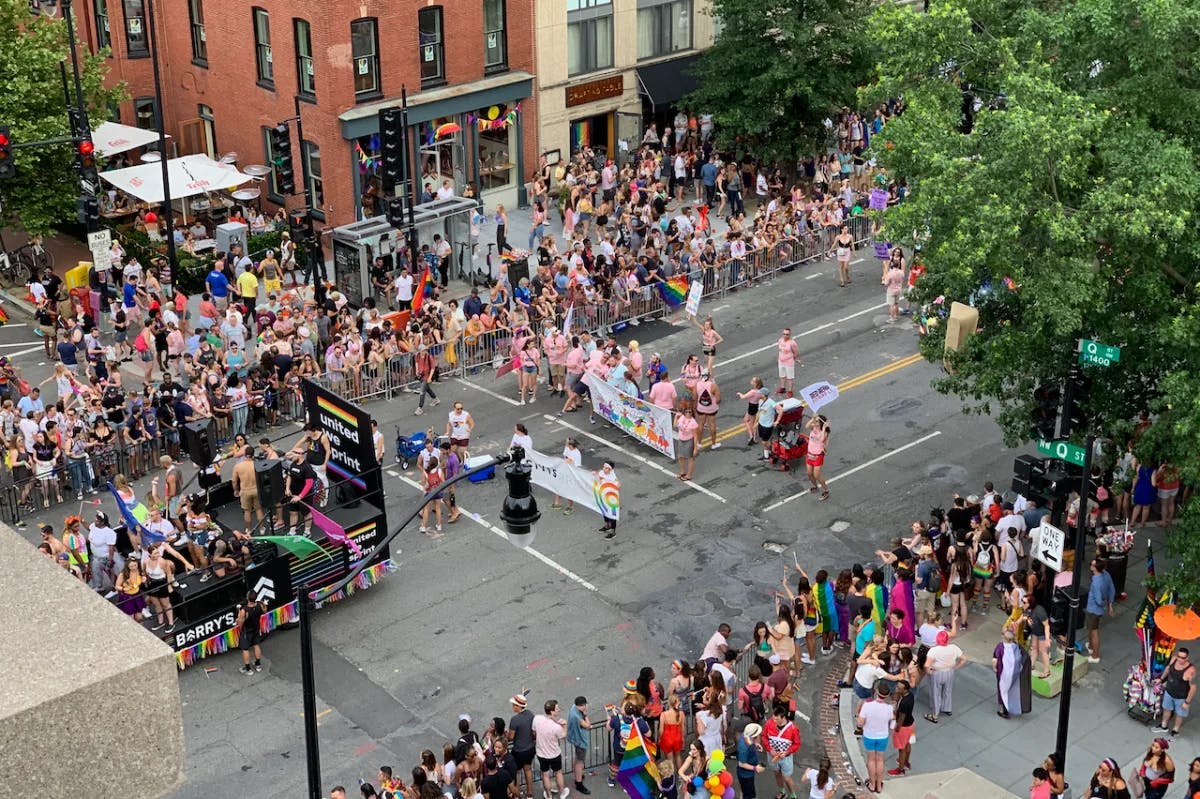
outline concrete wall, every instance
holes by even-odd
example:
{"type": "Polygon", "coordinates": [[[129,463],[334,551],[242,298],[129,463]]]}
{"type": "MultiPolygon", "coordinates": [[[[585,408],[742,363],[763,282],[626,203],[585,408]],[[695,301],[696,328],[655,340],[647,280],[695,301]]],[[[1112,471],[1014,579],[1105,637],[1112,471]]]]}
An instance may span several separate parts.
{"type": "Polygon", "coordinates": [[[0,590],[6,598],[0,610],[0,781],[0,797],[38,797],[42,799],[83,799],[89,797],[153,799],[164,795],[183,783],[185,755],[177,671],[173,650],[30,545],[6,525],[0,524],[0,590]]]}

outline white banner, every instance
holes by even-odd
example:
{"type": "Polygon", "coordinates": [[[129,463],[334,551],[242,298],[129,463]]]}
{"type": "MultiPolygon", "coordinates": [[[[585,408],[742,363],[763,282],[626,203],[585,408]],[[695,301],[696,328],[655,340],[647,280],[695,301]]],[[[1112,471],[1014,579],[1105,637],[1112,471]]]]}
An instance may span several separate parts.
{"type": "Polygon", "coordinates": [[[839,395],[837,387],[829,382],[822,381],[799,389],[799,394],[811,411],[815,413],[822,407],[837,399],[839,395]]]}
{"type": "Polygon", "coordinates": [[[602,513],[595,497],[593,473],[588,470],[569,463],[562,457],[544,454],[533,450],[526,450],[527,459],[532,464],[532,482],[536,485],[552,492],[562,498],[573,502],[579,507],[602,513]]]}
{"type": "Polygon", "coordinates": [[[584,379],[590,389],[590,397],[595,413],[624,432],[672,459],[674,458],[673,423],[671,411],[659,407],[627,394],[608,384],[593,373],[587,372],[584,379]]]}
{"type": "Polygon", "coordinates": [[[699,308],[703,292],[703,280],[696,280],[691,283],[686,301],[685,310],[688,315],[695,317],[698,313],[699,308]]]}

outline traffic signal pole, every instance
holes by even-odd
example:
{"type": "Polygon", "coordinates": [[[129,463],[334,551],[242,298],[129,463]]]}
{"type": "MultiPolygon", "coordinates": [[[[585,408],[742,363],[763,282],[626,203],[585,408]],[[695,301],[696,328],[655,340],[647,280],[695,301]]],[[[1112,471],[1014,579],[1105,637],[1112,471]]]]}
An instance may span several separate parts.
{"type": "Polygon", "coordinates": [[[1055,749],[1062,760],[1061,765],[1064,771],[1066,767],[1066,752],[1070,715],[1074,662],[1076,654],[1075,640],[1080,604],[1080,596],[1086,546],[1086,523],[1088,512],[1092,455],[1096,439],[1095,434],[1089,434],[1086,440],[1082,478],[1080,488],[1080,506],[1077,515],[1074,536],[1074,558],[1071,591],[1066,631],[1066,637],[1055,749]]]}
{"type": "MultiPolygon", "coordinates": [[[[312,214],[314,207],[314,200],[309,171],[309,166],[305,151],[305,141],[303,135],[301,112],[301,100],[298,94],[294,97],[295,113],[295,120],[297,139],[300,145],[300,167],[304,201],[307,212],[308,223],[311,231],[314,221],[312,214]]],[[[310,269],[315,284],[317,280],[325,282],[328,278],[321,239],[321,235],[314,230],[306,248],[310,269]]]]}

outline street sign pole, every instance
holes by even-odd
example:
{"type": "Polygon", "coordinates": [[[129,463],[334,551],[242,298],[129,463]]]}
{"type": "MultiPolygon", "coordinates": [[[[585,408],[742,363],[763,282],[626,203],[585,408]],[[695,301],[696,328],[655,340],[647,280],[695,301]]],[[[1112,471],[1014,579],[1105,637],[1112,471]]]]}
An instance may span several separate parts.
{"type": "Polygon", "coordinates": [[[1086,522],[1088,515],[1088,503],[1092,454],[1095,443],[1095,434],[1088,434],[1084,453],[1083,474],[1080,489],[1080,504],[1075,527],[1073,572],[1066,633],[1066,646],[1064,657],[1055,750],[1059,754],[1064,772],[1066,767],[1066,749],[1069,724],[1075,650],[1075,640],[1086,545],[1086,522]]]}

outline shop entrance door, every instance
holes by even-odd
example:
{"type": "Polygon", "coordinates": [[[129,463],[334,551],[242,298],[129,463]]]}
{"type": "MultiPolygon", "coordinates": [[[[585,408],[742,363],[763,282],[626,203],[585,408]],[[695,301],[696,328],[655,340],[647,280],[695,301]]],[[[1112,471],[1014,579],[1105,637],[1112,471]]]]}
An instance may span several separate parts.
{"type": "Polygon", "coordinates": [[[429,183],[434,195],[440,187],[443,179],[449,179],[455,188],[456,194],[461,192],[464,184],[462,148],[460,134],[456,133],[451,136],[420,148],[421,176],[421,184],[429,183]]]}
{"type": "Polygon", "coordinates": [[[641,119],[639,115],[630,113],[618,112],[616,116],[615,150],[616,154],[615,159],[620,167],[625,167],[635,155],[641,140],[641,119]]]}

